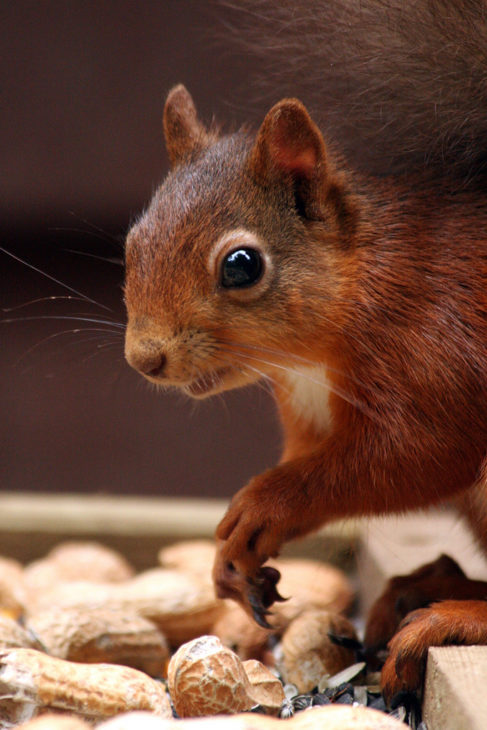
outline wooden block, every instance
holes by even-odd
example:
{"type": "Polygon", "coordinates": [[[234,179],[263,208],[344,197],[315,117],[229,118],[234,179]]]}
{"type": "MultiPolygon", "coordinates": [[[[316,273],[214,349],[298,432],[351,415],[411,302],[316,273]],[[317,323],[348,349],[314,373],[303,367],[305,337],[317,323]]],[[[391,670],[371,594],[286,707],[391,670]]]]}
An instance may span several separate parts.
{"type": "Polygon", "coordinates": [[[485,690],[487,683],[487,646],[463,646],[461,647],[434,647],[429,650],[425,686],[423,709],[423,718],[429,730],[485,730],[487,726],[487,694],[485,690]]]}
{"type": "Polygon", "coordinates": [[[399,517],[375,519],[363,523],[357,558],[358,566],[358,576],[361,592],[361,604],[365,614],[374,601],[381,593],[387,580],[392,576],[407,574],[416,568],[437,558],[441,553],[446,553],[457,561],[469,577],[487,580],[487,563],[479,550],[471,533],[461,519],[455,513],[446,511],[434,511],[399,517]]]}

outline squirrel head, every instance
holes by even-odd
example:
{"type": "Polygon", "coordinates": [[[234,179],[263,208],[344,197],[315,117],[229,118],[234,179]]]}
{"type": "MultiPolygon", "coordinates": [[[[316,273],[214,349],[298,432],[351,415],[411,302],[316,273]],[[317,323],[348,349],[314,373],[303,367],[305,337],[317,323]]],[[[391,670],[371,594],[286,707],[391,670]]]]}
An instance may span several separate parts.
{"type": "Polygon", "coordinates": [[[127,236],[125,298],[128,314],[126,357],[130,365],[158,386],[177,386],[193,397],[202,397],[280,373],[290,354],[310,356],[310,341],[323,335],[324,315],[333,328],[333,305],[340,287],[339,262],[349,238],[353,209],[340,176],[334,172],[321,134],[300,101],[284,98],[269,111],[254,139],[246,130],[226,136],[199,121],[192,98],[182,85],[170,91],[165,107],[163,124],[171,171],[127,236]]]}

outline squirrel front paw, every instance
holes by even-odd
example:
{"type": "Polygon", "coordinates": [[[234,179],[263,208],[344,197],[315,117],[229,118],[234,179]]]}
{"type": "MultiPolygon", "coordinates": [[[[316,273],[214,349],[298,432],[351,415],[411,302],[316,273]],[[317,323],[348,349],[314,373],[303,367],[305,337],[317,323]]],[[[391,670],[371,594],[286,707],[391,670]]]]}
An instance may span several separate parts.
{"type": "Polygon", "coordinates": [[[276,587],[281,575],[276,569],[263,565],[268,558],[277,556],[282,542],[287,538],[280,530],[271,506],[267,502],[266,490],[255,479],[235,495],[226,514],[217,528],[216,536],[219,541],[213,572],[213,577],[217,595],[223,598],[231,598],[239,602],[258,624],[267,628],[271,627],[266,618],[269,614],[269,607],[276,601],[283,600],[276,587]]]}
{"type": "Polygon", "coordinates": [[[284,600],[275,588],[280,576],[277,570],[263,565],[269,558],[277,556],[284,542],[303,535],[319,527],[326,511],[326,502],[323,498],[323,485],[321,480],[316,482],[315,487],[304,479],[304,474],[311,472],[300,463],[287,462],[256,477],[234,496],[228,510],[216,530],[216,536],[220,541],[214,568],[214,579],[218,595],[238,600],[260,625],[267,626],[268,609],[274,601],[284,600]]]}
{"type": "Polygon", "coordinates": [[[278,570],[269,566],[261,566],[251,575],[238,568],[233,562],[225,559],[224,552],[224,543],[219,543],[213,571],[213,577],[217,596],[221,598],[229,598],[238,602],[254,619],[263,628],[273,628],[266,618],[272,613],[268,609],[274,602],[286,600],[279,593],[276,586],[281,577],[278,570]]]}

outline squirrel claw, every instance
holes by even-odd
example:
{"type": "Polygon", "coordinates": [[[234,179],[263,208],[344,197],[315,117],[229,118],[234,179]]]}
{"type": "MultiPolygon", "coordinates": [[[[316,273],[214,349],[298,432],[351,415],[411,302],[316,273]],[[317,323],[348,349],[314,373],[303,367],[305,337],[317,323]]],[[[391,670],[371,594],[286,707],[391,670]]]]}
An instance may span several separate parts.
{"type": "Polygon", "coordinates": [[[276,601],[280,602],[288,600],[281,596],[276,587],[281,576],[278,570],[269,566],[265,566],[260,569],[255,577],[247,579],[248,586],[247,599],[254,619],[258,624],[264,628],[273,628],[265,617],[273,614],[267,609],[276,601]]]}
{"type": "Polygon", "coordinates": [[[283,602],[289,600],[280,595],[276,587],[281,577],[279,570],[270,566],[265,566],[260,569],[255,577],[251,582],[259,589],[263,606],[267,609],[269,607],[275,602],[283,602]]]}
{"type": "Polygon", "coordinates": [[[232,562],[225,562],[216,560],[213,573],[217,596],[221,598],[230,598],[240,603],[247,613],[261,626],[265,628],[273,628],[265,618],[271,614],[269,608],[274,602],[288,600],[281,596],[276,587],[281,576],[278,570],[269,566],[260,567],[253,576],[247,575],[232,562]]]}
{"type": "Polygon", "coordinates": [[[257,624],[263,628],[268,629],[273,629],[272,625],[268,622],[266,617],[273,614],[269,610],[265,609],[261,602],[259,597],[255,595],[250,591],[248,595],[248,600],[253,618],[257,624]]]}

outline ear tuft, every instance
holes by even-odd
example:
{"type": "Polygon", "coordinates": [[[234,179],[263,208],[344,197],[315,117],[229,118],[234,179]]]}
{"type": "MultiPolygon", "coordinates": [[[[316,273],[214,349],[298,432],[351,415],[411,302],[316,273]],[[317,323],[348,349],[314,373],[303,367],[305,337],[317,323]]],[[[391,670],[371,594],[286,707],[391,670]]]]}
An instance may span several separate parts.
{"type": "Polygon", "coordinates": [[[163,126],[166,144],[171,166],[175,166],[183,162],[193,155],[209,146],[212,142],[214,137],[199,120],[194,102],[190,94],[183,84],[179,84],[171,89],[166,100],[163,118],[163,126]]]}

